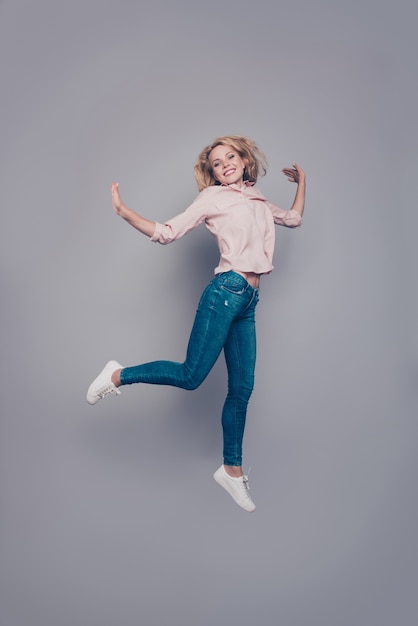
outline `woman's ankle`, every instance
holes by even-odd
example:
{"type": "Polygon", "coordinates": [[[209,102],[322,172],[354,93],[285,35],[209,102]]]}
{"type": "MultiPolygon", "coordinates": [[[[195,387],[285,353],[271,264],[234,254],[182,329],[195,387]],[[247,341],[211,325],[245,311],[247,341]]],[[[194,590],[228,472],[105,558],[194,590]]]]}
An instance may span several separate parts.
{"type": "Polygon", "coordinates": [[[111,377],[111,379],[112,383],[117,387],[119,387],[121,385],[120,378],[121,369],[119,369],[114,371],[111,377]]]}
{"type": "Polygon", "coordinates": [[[224,465],[225,472],[230,476],[233,477],[237,478],[238,477],[243,476],[243,474],[242,467],[238,466],[234,466],[224,465]]]}

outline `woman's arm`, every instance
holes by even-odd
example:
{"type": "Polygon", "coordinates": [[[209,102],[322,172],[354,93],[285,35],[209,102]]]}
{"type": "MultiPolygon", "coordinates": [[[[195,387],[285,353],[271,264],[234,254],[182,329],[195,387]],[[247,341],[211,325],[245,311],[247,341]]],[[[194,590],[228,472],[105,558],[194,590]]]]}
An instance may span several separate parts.
{"type": "Polygon", "coordinates": [[[304,211],[305,199],[306,183],[306,179],[304,171],[294,162],[292,168],[285,168],[281,171],[288,177],[289,182],[294,182],[298,185],[294,201],[290,209],[297,211],[302,217],[304,211]]]}
{"type": "Polygon", "coordinates": [[[112,200],[112,204],[115,212],[136,229],[143,234],[151,238],[155,231],[155,222],[147,219],[125,206],[121,199],[119,192],[118,183],[112,182],[111,188],[112,200]]]}

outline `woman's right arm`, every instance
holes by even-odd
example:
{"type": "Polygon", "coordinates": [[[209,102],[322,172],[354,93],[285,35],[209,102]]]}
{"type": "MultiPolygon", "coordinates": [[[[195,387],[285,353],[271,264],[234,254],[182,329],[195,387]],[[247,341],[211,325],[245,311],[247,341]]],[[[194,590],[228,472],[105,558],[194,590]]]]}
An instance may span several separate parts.
{"type": "Polygon", "coordinates": [[[120,216],[128,223],[140,232],[151,238],[155,231],[155,227],[156,223],[145,218],[129,208],[122,202],[119,191],[118,183],[112,182],[111,188],[112,200],[112,204],[116,214],[120,216]]]}

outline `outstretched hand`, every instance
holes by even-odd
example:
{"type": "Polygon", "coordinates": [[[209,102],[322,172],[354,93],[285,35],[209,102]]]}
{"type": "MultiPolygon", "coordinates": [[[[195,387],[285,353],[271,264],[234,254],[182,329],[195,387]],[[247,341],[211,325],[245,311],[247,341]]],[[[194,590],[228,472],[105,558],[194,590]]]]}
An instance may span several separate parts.
{"type": "Polygon", "coordinates": [[[122,201],[120,196],[118,183],[112,181],[111,188],[112,204],[115,212],[137,230],[151,238],[154,235],[156,223],[143,217],[136,212],[127,207],[122,201]]]}
{"type": "Polygon", "coordinates": [[[122,216],[122,212],[125,207],[121,199],[119,191],[119,187],[118,183],[112,182],[111,186],[112,204],[113,207],[115,211],[118,215],[122,216]]]}
{"type": "Polygon", "coordinates": [[[282,171],[287,178],[290,182],[298,183],[302,182],[305,178],[305,174],[298,164],[294,163],[292,168],[283,168],[282,171]]]}

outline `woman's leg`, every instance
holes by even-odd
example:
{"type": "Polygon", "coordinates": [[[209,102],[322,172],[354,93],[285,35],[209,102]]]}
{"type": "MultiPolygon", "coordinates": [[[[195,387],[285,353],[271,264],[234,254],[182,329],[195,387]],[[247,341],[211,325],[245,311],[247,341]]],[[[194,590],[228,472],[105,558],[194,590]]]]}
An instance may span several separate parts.
{"type": "Polygon", "coordinates": [[[255,309],[258,299],[258,291],[254,291],[250,304],[241,316],[237,317],[231,325],[224,349],[228,373],[228,393],[223,409],[222,420],[224,439],[224,463],[214,474],[215,481],[225,489],[239,506],[249,512],[253,512],[256,507],[249,493],[248,478],[242,473],[242,443],[246,419],[247,405],[253,389],[256,352],[255,317],[255,309]]]}
{"type": "Polygon", "coordinates": [[[171,361],[156,361],[131,367],[123,368],[120,374],[120,384],[146,383],[153,384],[170,385],[190,390],[197,388],[204,380],[212,368],[224,346],[235,313],[225,305],[225,298],[216,276],[204,291],[200,300],[189,340],[186,357],[183,363],[171,361]]]}
{"type": "Polygon", "coordinates": [[[224,464],[231,475],[237,475],[241,474],[242,456],[242,444],[246,420],[247,407],[254,385],[254,375],[256,355],[255,309],[256,301],[246,310],[244,315],[232,323],[224,346],[224,350],[228,374],[228,393],[224,405],[222,415],[222,421],[224,440],[224,464]],[[238,471],[233,471],[235,467],[238,471]]]}
{"type": "Polygon", "coordinates": [[[109,362],[90,386],[87,395],[87,400],[91,405],[111,393],[120,393],[117,387],[121,385],[140,383],[171,385],[191,390],[197,388],[207,376],[217,359],[227,339],[232,321],[244,314],[253,302],[255,292],[243,277],[232,271],[216,276],[205,289],[199,303],[187,350],[186,360],[182,363],[170,361],[156,361],[132,367],[124,368],[114,361],[109,362]]]}

